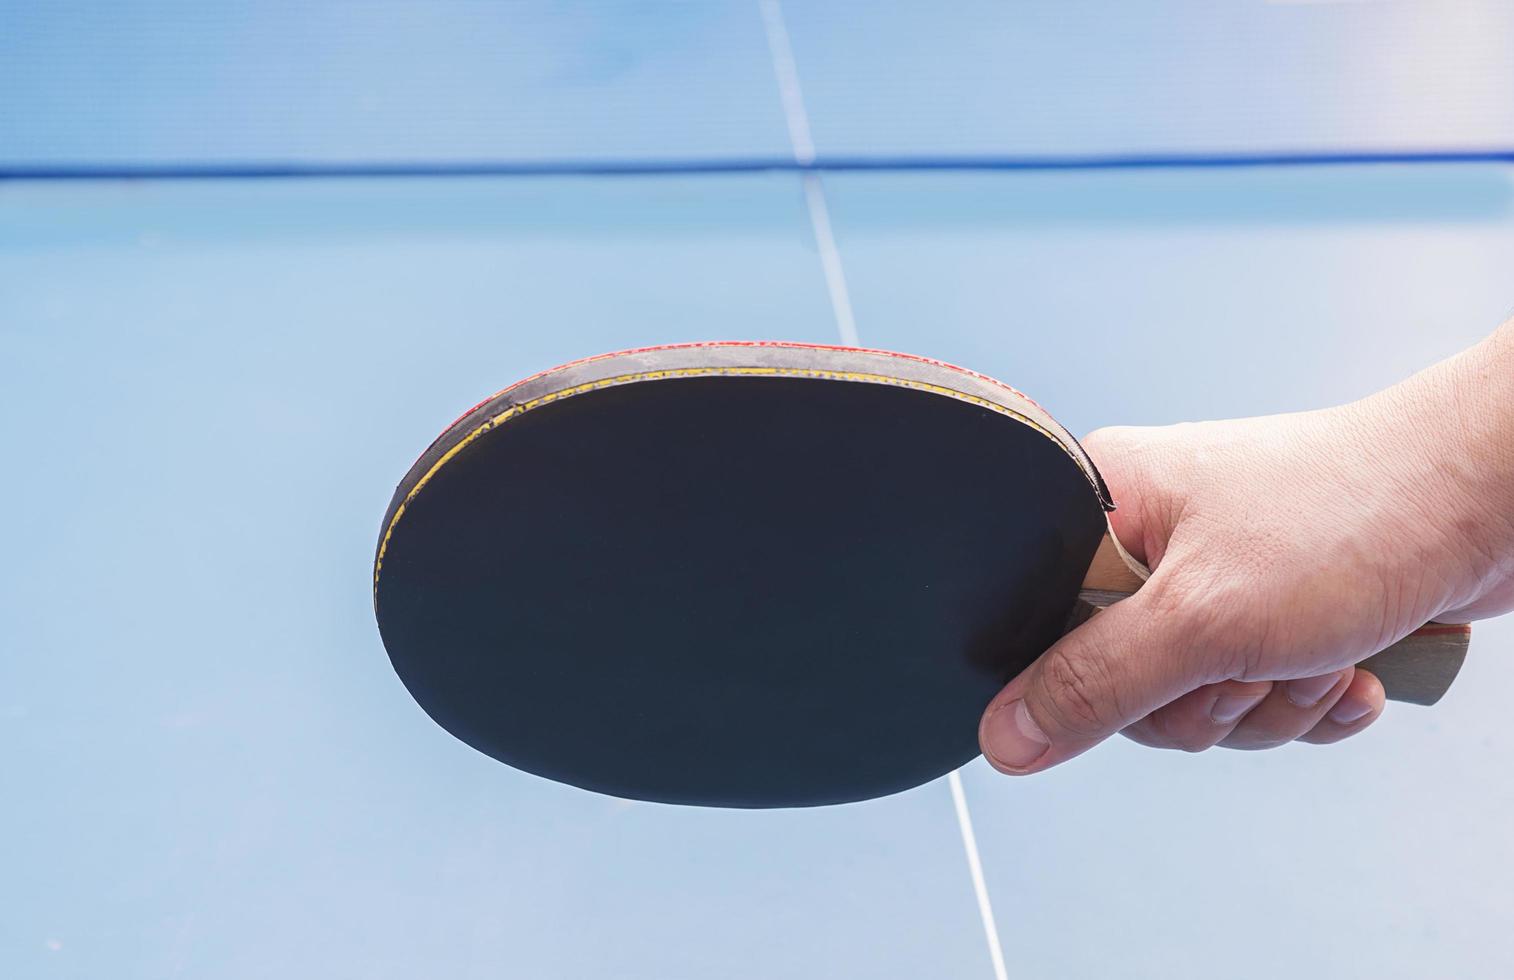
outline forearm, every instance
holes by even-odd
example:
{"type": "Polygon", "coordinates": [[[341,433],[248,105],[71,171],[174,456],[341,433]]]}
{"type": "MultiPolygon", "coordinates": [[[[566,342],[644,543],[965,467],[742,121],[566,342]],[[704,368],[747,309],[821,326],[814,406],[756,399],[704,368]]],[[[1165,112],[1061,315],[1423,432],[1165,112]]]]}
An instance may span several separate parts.
{"type": "Polygon", "coordinates": [[[1514,605],[1514,321],[1510,321],[1481,343],[1347,409],[1358,417],[1364,438],[1360,450],[1377,456],[1381,479],[1394,488],[1415,519],[1406,544],[1419,553],[1441,551],[1446,557],[1442,574],[1456,578],[1454,607],[1475,618],[1506,611],[1514,605]]]}

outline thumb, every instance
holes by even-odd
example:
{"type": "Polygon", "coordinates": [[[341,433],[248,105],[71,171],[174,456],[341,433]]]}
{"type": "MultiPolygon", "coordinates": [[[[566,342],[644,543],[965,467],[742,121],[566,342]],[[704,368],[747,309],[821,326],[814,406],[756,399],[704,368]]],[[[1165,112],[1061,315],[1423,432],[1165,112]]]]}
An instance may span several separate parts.
{"type": "Polygon", "coordinates": [[[995,768],[1010,775],[1037,772],[1071,759],[1161,706],[1216,678],[1188,676],[1203,660],[1186,654],[1194,632],[1183,627],[1184,616],[1169,606],[1153,609],[1160,586],[1155,576],[1145,589],[1101,612],[1059,641],[995,697],[980,720],[979,739],[983,753],[995,768]]]}

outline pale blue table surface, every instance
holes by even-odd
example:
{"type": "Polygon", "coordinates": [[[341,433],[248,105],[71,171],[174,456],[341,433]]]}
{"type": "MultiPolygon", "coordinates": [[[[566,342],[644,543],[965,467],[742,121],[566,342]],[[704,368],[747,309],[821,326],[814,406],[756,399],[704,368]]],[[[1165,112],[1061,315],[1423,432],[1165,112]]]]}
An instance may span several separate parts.
{"type": "MultiPolygon", "coordinates": [[[[7,559],[0,568],[0,977],[992,977],[982,930],[945,782],[869,803],[811,811],[733,812],[622,803],[517,773],[466,748],[427,719],[392,674],[372,621],[368,571],[379,518],[397,479],[434,433],[481,397],[535,369],[615,347],[704,338],[837,339],[800,178],[770,175],[0,184],[0,499],[7,559]]],[[[1085,173],[845,173],[822,177],[861,340],[966,364],[1020,386],[1074,429],[1291,410],[1356,398],[1475,341],[1514,309],[1514,175],[1507,166],[1424,166],[1085,173]]],[[[1051,774],[1012,782],[975,761],[963,774],[1011,977],[1495,976],[1513,974],[1514,742],[1505,726],[1514,626],[1481,624],[1465,675],[1436,709],[1394,706],[1370,734],[1335,748],[1166,755],[1116,741],[1051,774]]],[[[298,159],[619,159],[788,154],[788,136],[758,9],[752,5],[161,5],[0,5],[0,164],[298,159]]],[[[1109,5],[791,6],[787,21],[818,152],[836,154],[1202,151],[1514,144],[1514,17],[1494,4],[1443,16],[1425,4],[1157,4],[1109,5]]]]}

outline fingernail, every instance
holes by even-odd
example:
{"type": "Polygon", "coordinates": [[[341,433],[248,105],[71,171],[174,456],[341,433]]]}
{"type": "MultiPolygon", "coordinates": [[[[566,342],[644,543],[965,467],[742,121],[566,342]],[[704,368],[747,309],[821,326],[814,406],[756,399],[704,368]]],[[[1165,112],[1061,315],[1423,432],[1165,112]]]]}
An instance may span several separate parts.
{"type": "Polygon", "coordinates": [[[1314,707],[1331,691],[1340,679],[1340,673],[1294,680],[1286,682],[1287,699],[1297,707],[1306,708],[1314,707]]]}
{"type": "Polygon", "coordinates": [[[1264,695],[1230,695],[1217,698],[1211,710],[1211,720],[1220,725],[1230,725],[1237,721],[1263,699],[1264,695]]]}
{"type": "Polygon", "coordinates": [[[1343,698],[1328,712],[1328,717],[1333,723],[1344,726],[1351,725],[1367,715],[1373,710],[1373,705],[1365,701],[1354,698],[1343,698]]]}
{"type": "Polygon", "coordinates": [[[986,721],[984,731],[985,749],[994,761],[1005,767],[1016,769],[1026,768],[1042,756],[1049,746],[1049,741],[1031,716],[1023,699],[1002,706],[994,711],[986,721]]]}

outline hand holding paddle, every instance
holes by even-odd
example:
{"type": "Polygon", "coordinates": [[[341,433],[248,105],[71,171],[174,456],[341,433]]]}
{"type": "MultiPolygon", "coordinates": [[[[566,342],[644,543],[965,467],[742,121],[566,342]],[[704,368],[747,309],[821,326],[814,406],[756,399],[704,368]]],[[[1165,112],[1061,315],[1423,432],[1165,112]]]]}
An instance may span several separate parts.
{"type": "Polygon", "coordinates": [[[1425,674],[1454,668],[1466,627],[1421,624],[1434,620],[1457,623],[1509,610],[1514,600],[1514,329],[1507,327],[1483,345],[1362,402],[1321,412],[1147,429],[1117,428],[1098,431],[1083,442],[1121,505],[1111,516],[1113,530],[1131,554],[1156,570],[1138,592],[1063,638],[993,701],[981,727],[985,755],[1003,772],[1034,772],[1067,760],[1117,730],[1149,746],[1197,751],[1216,745],[1257,750],[1296,740],[1327,744],[1356,734],[1376,720],[1384,705],[1384,682],[1402,698],[1432,702],[1450,681],[1425,674]],[[1367,658],[1396,640],[1415,656],[1367,658]]]}

